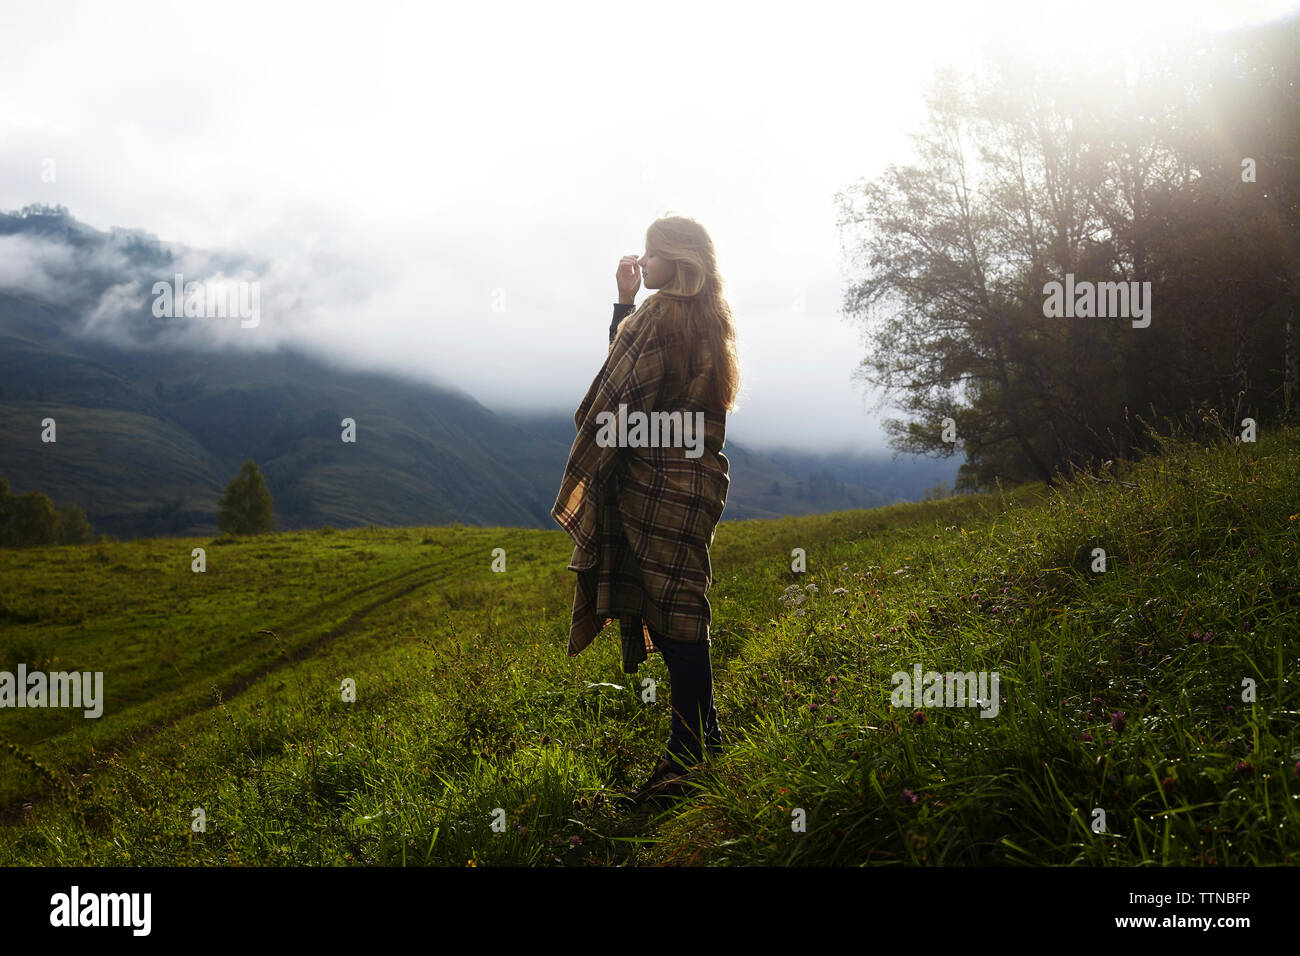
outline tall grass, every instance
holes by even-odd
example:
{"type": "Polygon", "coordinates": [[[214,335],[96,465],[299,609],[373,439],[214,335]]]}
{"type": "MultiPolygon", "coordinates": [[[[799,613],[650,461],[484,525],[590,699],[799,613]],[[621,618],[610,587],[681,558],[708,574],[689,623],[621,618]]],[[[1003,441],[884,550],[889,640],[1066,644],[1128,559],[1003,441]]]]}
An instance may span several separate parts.
{"type": "Polygon", "coordinates": [[[1300,620],[1300,436],[1292,429],[1249,445],[1167,442],[1159,456],[1064,484],[866,511],[719,525],[713,553],[714,685],[728,752],[701,772],[699,793],[650,820],[628,819],[610,798],[646,775],[668,734],[668,676],[657,654],[634,679],[620,672],[617,641],[607,634],[576,659],[565,655],[573,583],[564,534],[503,529],[379,529],[275,535],[209,549],[209,577],[189,572],[190,541],[135,542],[0,556],[8,655],[104,671],[110,699],[99,724],[51,711],[0,711],[0,736],[17,741],[72,782],[66,793],[19,761],[0,758],[7,825],[0,829],[0,863],[54,864],[556,865],[677,864],[924,865],[1263,865],[1300,862],[1300,699],[1295,678],[1300,620]],[[996,718],[970,708],[892,707],[892,674],[922,670],[998,672],[1001,694],[996,718]],[[491,573],[491,550],[507,549],[507,573],[491,573]],[[642,678],[658,680],[657,703],[642,703],[642,678]],[[792,549],[806,550],[807,572],[790,571],[792,549]],[[342,700],[343,679],[356,681],[356,702],[342,700]],[[1094,572],[1094,548],[1106,549],[1106,571],[1094,572]]]}

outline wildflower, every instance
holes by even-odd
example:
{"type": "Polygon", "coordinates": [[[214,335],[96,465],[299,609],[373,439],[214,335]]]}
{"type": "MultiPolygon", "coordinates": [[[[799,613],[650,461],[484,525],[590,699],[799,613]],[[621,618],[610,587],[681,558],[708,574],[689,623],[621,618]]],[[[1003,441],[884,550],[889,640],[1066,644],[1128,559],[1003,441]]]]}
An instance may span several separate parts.
{"type": "Polygon", "coordinates": [[[1082,739],[1087,742],[1093,742],[1093,736],[1087,732],[1082,732],[1082,739]]]}
{"type": "Polygon", "coordinates": [[[919,799],[915,793],[907,789],[903,789],[901,795],[901,801],[904,806],[914,805],[919,799]]]}
{"type": "Polygon", "coordinates": [[[781,602],[788,608],[803,603],[806,598],[805,592],[796,584],[786,588],[780,598],[781,602]]]}
{"type": "Polygon", "coordinates": [[[1112,716],[1112,728],[1117,733],[1122,733],[1126,725],[1126,711],[1117,711],[1112,716]]]}
{"type": "Polygon", "coordinates": [[[820,706],[815,702],[808,705],[810,712],[816,712],[820,706]]]}
{"type": "Polygon", "coordinates": [[[570,839],[570,845],[574,846],[582,844],[581,837],[578,835],[573,835],[570,839]]]}
{"type": "Polygon", "coordinates": [[[1235,713],[1235,705],[1229,704],[1226,708],[1228,714],[1235,713]]]}
{"type": "Polygon", "coordinates": [[[1253,774],[1255,769],[1253,765],[1247,761],[1239,761],[1234,768],[1235,772],[1245,775],[1253,774]]]}
{"type": "Polygon", "coordinates": [[[1293,770],[1293,774],[1300,777],[1300,761],[1297,761],[1293,770]]]}
{"type": "Polygon", "coordinates": [[[927,723],[928,719],[924,711],[920,709],[916,709],[911,716],[911,719],[914,724],[921,725],[927,723]]]}
{"type": "Polygon", "coordinates": [[[1175,779],[1171,776],[1167,776],[1161,782],[1161,787],[1163,792],[1168,793],[1174,789],[1176,784],[1175,779]]]}

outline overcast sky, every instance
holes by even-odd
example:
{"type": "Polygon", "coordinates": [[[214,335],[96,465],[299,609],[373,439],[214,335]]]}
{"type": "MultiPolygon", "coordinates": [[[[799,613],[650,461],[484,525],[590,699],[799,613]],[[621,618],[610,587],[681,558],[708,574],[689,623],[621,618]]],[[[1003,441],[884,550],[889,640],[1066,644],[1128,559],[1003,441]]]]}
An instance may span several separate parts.
{"type": "Polygon", "coordinates": [[[906,134],[920,126],[924,88],[938,65],[969,66],[990,36],[1015,32],[1027,46],[1068,61],[1122,45],[1149,52],[1174,33],[1259,22],[1295,8],[1288,2],[1053,2],[752,5],[735,3],[276,3],[43,3],[0,7],[0,209],[59,202],[95,228],[134,227],[194,248],[245,252],[266,259],[261,325],[239,332],[260,345],[290,340],[354,366],[391,369],[462,388],[491,408],[573,411],[604,359],[619,256],[642,253],[646,225],[669,211],[697,218],[712,233],[736,320],[743,373],[742,407],[729,416],[728,436],[748,445],[861,450],[882,447],[875,398],[850,378],[864,351],[860,332],[840,312],[850,273],[835,223],[834,193],[909,156],[906,134]],[[47,159],[54,159],[55,182],[41,181],[47,159]]]}

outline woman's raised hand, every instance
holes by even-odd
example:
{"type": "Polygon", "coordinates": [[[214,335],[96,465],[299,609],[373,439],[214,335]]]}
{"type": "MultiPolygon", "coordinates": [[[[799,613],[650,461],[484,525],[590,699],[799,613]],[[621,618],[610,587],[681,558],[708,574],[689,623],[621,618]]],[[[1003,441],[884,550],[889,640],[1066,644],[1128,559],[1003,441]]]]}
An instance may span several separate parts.
{"type": "Polygon", "coordinates": [[[620,260],[616,273],[616,277],[619,297],[618,301],[622,304],[632,304],[641,284],[639,256],[635,255],[625,255],[620,260]]]}

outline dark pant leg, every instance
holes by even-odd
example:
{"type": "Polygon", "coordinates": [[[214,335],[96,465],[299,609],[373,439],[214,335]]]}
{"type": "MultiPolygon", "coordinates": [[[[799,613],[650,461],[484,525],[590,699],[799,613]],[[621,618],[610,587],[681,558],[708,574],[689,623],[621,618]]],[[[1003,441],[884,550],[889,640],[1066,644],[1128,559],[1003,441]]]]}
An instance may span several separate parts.
{"type": "Polygon", "coordinates": [[[691,764],[702,758],[701,731],[706,747],[721,749],[721,739],[714,702],[709,643],[673,640],[648,628],[652,640],[664,656],[670,678],[670,703],[672,711],[671,734],[667,747],[669,754],[691,764]]]}

